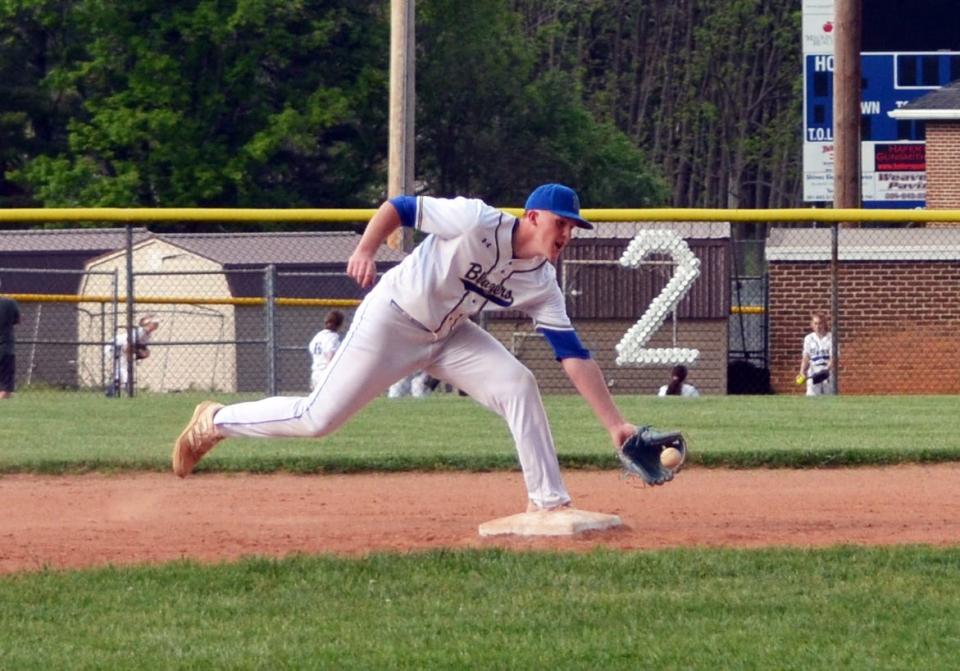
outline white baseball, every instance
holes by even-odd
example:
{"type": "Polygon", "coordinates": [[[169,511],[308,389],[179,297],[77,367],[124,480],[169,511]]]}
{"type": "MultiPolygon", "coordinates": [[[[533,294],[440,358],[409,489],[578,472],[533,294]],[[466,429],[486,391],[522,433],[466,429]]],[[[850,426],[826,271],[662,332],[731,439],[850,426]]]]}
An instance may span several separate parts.
{"type": "Polygon", "coordinates": [[[680,450],[672,447],[668,447],[661,451],[660,460],[664,467],[672,469],[680,465],[682,458],[682,454],[680,450]]]}

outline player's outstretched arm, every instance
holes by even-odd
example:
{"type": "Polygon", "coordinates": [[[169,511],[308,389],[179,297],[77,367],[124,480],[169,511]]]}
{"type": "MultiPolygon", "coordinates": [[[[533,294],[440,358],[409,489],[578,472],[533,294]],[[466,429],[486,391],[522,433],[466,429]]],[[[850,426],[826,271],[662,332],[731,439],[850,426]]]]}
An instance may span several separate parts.
{"type": "Polygon", "coordinates": [[[615,448],[619,449],[625,440],[634,434],[636,426],[626,421],[623,417],[610,394],[601,370],[594,360],[572,357],[562,359],[562,365],[565,372],[579,393],[586,401],[609,434],[615,448]]]}
{"type": "Polygon", "coordinates": [[[401,220],[394,206],[388,202],[384,202],[370,220],[357,246],[348,261],[346,273],[364,288],[371,286],[376,278],[376,268],[375,255],[379,247],[393,231],[400,227],[401,220]]]}

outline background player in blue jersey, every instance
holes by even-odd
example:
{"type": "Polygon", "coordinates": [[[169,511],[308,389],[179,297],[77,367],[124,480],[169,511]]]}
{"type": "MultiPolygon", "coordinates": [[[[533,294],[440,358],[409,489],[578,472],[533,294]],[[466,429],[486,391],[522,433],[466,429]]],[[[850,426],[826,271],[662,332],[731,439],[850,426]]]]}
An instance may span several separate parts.
{"type": "Polygon", "coordinates": [[[550,429],[534,375],[499,342],[469,319],[483,309],[520,310],[530,315],[578,392],[584,397],[617,449],[637,428],[625,420],[610,394],[600,368],[582,344],[568,316],[554,266],[577,227],[593,228],[581,215],[576,191],[561,184],[545,184],[531,192],[520,219],[475,199],[400,196],[384,203],[373,216],[348,262],[347,273],[364,288],[374,286],[361,305],[319,385],[307,397],[277,397],[225,406],[209,401],[202,402],[175,443],[172,458],[174,472],[183,478],[224,437],[322,436],[330,434],[395,381],[420,369],[449,383],[504,418],[514,438],[531,510],[566,507],[571,500],[562,480],[550,429]],[[383,275],[375,285],[377,248],[401,225],[429,234],[404,261],[383,275]]]}

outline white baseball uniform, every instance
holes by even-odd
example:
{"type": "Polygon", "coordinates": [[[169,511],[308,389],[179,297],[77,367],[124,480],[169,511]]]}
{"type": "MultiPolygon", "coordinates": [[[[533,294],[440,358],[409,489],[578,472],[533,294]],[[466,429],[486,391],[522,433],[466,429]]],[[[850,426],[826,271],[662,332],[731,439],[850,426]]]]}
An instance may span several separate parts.
{"type": "Polygon", "coordinates": [[[311,389],[315,388],[319,383],[328,362],[331,358],[340,344],[341,340],[339,333],[329,329],[323,329],[316,334],[310,342],[308,346],[308,350],[312,356],[311,379],[311,389]]]}
{"type": "Polygon", "coordinates": [[[427,384],[431,377],[425,372],[421,372],[413,376],[410,381],[411,388],[409,393],[415,398],[422,398],[428,396],[432,391],[431,387],[427,384]]]}
{"type": "MultiPolygon", "coordinates": [[[[128,333],[126,328],[119,328],[112,344],[105,346],[106,354],[113,359],[113,381],[121,390],[125,387],[129,378],[127,360],[122,354],[128,342],[128,333]]],[[[142,326],[138,326],[133,329],[134,345],[147,345],[151,338],[152,333],[142,326]]]]}
{"type": "Polygon", "coordinates": [[[278,397],[227,406],[217,412],[215,422],[223,436],[324,436],[334,431],[397,380],[420,369],[455,386],[506,420],[514,439],[530,500],[542,507],[554,507],[571,501],[562,479],[546,414],[534,375],[497,340],[469,319],[483,309],[519,309],[528,313],[553,346],[558,358],[590,356],[580,343],[568,317],[554,267],[544,258],[514,259],[512,242],[517,219],[478,200],[403,197],[391,200],[405,224],[429,234],[404,261],[386,273],[362,302],[322,381],[308,397],[278,397]]]}
{"type": "Polygon", "coordinates": [[[821,338],[815,331],[806,335],[803,344],[803,354],[809,358],[809,365],[806,374],[806,396],[813,396],[834,393],[832,376],[822,382],[814,384],[811,378],[814,374],[828,368],[832,355],[833,346],[832,333],[828,332],[821,338]]]}
{"type": "MultiPolygon", "coordinates": [[[[687,383],[682,383],[680,396],[685,397],[699,397],[699,392],[694,386],[687,383]]],[[[668,385],[664,385],[659,388],[658,396],[663,397],[667,396],[668,385]]]]}
{"type": "Polygon", "coordinates": [[[388,398],[399,398],[411,396],[415,398],[422,398],[428,396],[432,391],[427,384],[429,377],[425,371],[420,371],[407,376],[399,380],[389,387],[387,394],[388,398]]]}

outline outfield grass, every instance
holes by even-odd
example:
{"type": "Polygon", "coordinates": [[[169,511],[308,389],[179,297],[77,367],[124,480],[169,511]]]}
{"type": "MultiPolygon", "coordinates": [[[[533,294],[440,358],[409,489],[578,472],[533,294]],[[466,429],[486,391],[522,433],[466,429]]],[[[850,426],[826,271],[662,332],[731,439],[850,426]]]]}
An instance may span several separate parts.
{"type": "MultiPolygon", "coordinates": [[[[616,398],[626,416],[636,422],[685,431],[692,447],[691,464],[739,467],[770,466],[802,467],[960,460],[960,438],[956,429],[957,398],[948,396],[860,397],[715,396],[690,399],[623,396],[616,398]]],[[[377,399],[337,433],[322,439],[239,439],[228,441],[201,464],[201,469],[227,471],[348,472],[370,470],[491,470],[516,468],[516,457],[507,427],[498,417],[467,398],[439,394],[426,399],[377,399]]],[[[43,392],[18,394],[0,406],[0,472],[74,472],[90,470],[167,470],[171,445],[201,396],[190,394],[144,394],[133,399],[111,400],[97,394],[43,392]]],[[[608,438],[580,397],[558,395],[545,398],[561,462],[565,468],[614,468],[616,464],[608,438]]],[[[225,401],[249,400],[254,397],[221,397],[225,401]]]]}
{"type": "Polygon", "coordinates": [[[177,563],[166,566],[31,574],[0,579],[0,667],[12,669],[405,669],[956,669],[960,642],[959,550],[903,547],[892,549],[837,548],[826,550],[598,552],[583,555],[486,551],[371,556],[357,561],[324,557],[277,560],[255,559],[217,566],[177,563]]]}
{"type": "MultiPolygon", "coordinates": [[[[41,572],[0,577],[0,669],[367,669],[954,669],[960,652],[960,548],[901,547],[835,549],[596,551],[588,554],[520,553],[490,550],[371,555],[365,558],[297,557],[281,560],[255,558],[213,566],[179,562],[160,566],[41,572]]],[[[692,462],[711,466],[832,466],[960,459],[954,397],[715,397],[672,399],[630,396],[617,401],[633,421],[686,431],[692,446],[692,462]]],[[[468,399],[443,394],[424,400],[377,400],[338,433],[321,440],[229,440],[200,465],[205,470],[322,472],[371,470],[517,468],[511,440],[503,422],[468,399]]],[[[26,392],[0,404],[0,473],[168,470],[170,445],[201,396],[186,394],[146,395],[130,400],[109,400],[94,394],[26,392]]],[[[616,467],[607,437],[578,396],[545,398],[562,463],[568,468],[616,467]]]]}

